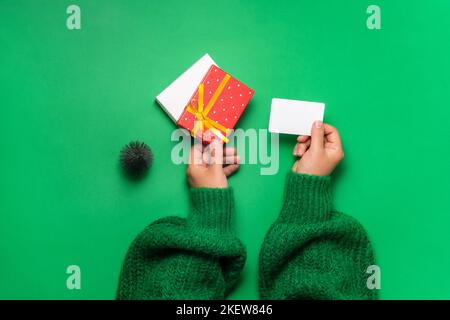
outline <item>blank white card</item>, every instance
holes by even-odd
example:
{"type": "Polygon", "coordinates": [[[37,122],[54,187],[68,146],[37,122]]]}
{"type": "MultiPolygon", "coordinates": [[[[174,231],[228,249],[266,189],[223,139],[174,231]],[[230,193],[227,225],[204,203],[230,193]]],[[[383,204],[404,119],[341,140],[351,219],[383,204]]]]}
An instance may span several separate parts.
{"type": "Polygon", "coordinates": [[[325,105],[324,103],[302,101],[274,98],[272,101],[269,125],[269,131],[273,133],[280,133],[310,136],[313,123],[317,120],[323,121],[325,105]]]}

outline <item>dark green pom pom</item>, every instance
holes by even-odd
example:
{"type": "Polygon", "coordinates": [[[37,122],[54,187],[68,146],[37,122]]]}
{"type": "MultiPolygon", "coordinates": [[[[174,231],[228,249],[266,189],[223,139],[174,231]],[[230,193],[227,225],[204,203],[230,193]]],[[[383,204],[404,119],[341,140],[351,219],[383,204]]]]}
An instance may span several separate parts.
{"type": "Polygon", "coordinates": [[[144,143],[138,141],[134,141],[124,146],[121,152],[120,157],[120,161],[123,168],[126,172],[128,174],[135,177],[137,176],[141,176],[152,166],[153,156],[152,152],[148,145],[144,143]]]}

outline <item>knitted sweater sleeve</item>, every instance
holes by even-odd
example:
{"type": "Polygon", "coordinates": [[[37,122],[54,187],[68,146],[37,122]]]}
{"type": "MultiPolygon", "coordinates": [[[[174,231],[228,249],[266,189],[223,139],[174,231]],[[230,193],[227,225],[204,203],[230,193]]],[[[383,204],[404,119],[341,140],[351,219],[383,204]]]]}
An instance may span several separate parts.
{"type": "Polygon", "coordinates": [[[169,217],[158,220],[151,224],[139,234],[130,247],[122,267],[117,294],[117,299],[224,299],[236,282],[244,265],[246,254],[244,247],[232,232],[231,223],[234,206],[232,190],[228,189],[191,189],[190,194],[192,202],[192,208],[186,219],[175,217],[169,217]]]}
{"type": "Polygon", "coordinates": [[[368,290],[366,283],[369,276],[366,272],[368,267],[374,264],[374,254],[366,233],[362,226],[354,218],[335,211],[331,209],[330,178],[298,174],[290,172],[288,176],[286,186],[284,203],[279,216],[268,232],[263,243],[260,254],[259,286],[262,299],[374,299],[378,296],[374,290],[368,290]]]}

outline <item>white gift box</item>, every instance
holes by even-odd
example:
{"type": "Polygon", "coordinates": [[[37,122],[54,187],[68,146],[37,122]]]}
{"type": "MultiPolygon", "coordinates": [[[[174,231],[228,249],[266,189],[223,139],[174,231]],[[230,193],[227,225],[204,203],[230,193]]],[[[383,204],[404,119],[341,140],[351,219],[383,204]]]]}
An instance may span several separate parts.
{"type": "Polygon", "coordinates": [[[213,65],[217,65],[211,57],[207,54],[206,54],[196,62],[165,89],[156,97],[156,100],[174,122],[177,122],[184,110],[187,104],[208,70],[213,65]]]}

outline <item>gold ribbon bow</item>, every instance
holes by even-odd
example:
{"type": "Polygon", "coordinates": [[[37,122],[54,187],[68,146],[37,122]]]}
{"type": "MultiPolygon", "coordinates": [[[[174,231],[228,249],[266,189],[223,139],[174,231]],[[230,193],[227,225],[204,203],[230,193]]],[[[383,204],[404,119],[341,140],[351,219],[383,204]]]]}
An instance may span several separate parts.
{"type": "Polygon", "coordinates": [[[226,74],[219,85],[217,89],[214,93],[207,105],[204,108],[204,85],[205,84],[201,83],[198,88],[198,96],[197,107],[193,106],[190,103],[186,108],[186,110],[197,118],[194,125],[191,132],[194,137],[198,131],[203,134],[205,127],[217,136],[223,141],[227,143],[229,139],[224,135],[222,133],[228,134],[229,129],[209,118],[208,115],[209,112],[214,105],[217,99],[223,90],[225,86],[231,77],[229,74],[226,74]]]}

